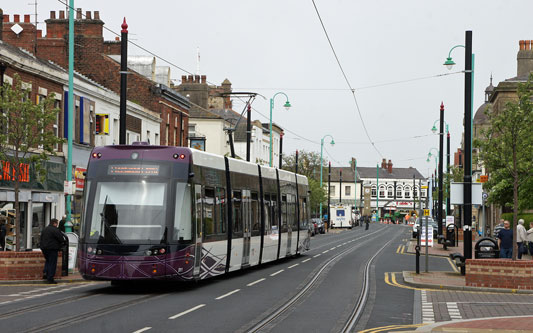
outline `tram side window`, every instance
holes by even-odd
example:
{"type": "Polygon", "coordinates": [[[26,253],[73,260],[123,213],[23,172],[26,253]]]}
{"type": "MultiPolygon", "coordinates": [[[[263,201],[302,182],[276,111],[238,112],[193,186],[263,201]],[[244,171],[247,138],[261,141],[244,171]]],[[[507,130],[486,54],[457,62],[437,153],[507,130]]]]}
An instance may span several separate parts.
{"type": "Polygon", "coordinates": [[[278,204],[277,195],[272,195],[271,198],[271,213],[272,229],[275,230],[279,230],[279,215],[278,204]]]}
{"type": "Polygon", "coordinates": [[[258,195],[256,192],[252,192],[251,195],[251,214],[252,236],[258,236],[260,233],[260,221],[259,208],[258,195]]]}
{"type": "Polygon", "coordinates": [[[270,200],[270,196],[269,194],[265,194],[264,198],[264,202],[265,222],[265,231],[268,232],[271,230],[271,225],[272,227],[271,220],[271,213],[270,208],[271,210],[270,200]]]}
{"type": "Polygon", "coordinates": [[[296,207],[297,202],[296,201],[296,196],[292,195],[290,197],[290,212],[291,217],[290,222],[291,222],[292,230],[295,231],[298,229],[298,225],[297,224],[298,218],[297,213],[298,211],[296,207]]]}
{"type": "Polygon", "coordinates": [[[233,227],[232,232],[233,230],[233,235],[237,236],[241,235],[242,236],[243,229],[242,222],[242,192],[240,191],[233,191],[233,227]]]}
{"type": "Polygon", "coordinates": [[[206,187],[204,190],[203,206],[204,212],[203,218],[204,228],[204,234],[207,236],[211,235],[216,234],[217,220],[217,216],[214,203],[215,197],[214,189],[206,187]]]}
{"type": "Polygon", "coordinates": [[[188,241],[192,240],[192,224],[191,211],[192,207],[191,198],[191,185],[186,183],[177,183],[176,195],[175,212],[174,223],[173,240],[188,241]]]}
{"type": "Polygon", "coordinates": [[[282,203],[281,209],[282,207],[281,214],[282,212],[281,221],[282,224],[281,228],[282,232],[286,232],[288,229],[287,224],[288,226],[288,210],[287,195],[282,195],[282,200],[281,205],[282,203]]]}
{"type": "Polygon", "coordinates": [[[227,229],[226,228],[226,202],[225,189],[223,188],[217,188],[217,198],[216,196],[217,203],[217,207],[216,212],[218,216],[218,223],[216,231],[218,233],[225,233],[227,229]]]}

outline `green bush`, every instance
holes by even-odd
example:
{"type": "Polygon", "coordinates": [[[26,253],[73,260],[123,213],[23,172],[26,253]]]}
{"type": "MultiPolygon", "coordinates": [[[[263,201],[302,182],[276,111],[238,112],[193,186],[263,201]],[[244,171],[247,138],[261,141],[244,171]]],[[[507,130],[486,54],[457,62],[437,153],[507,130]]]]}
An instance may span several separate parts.
{"type": "MultiPolygon", "coordinates": [[[[533,213],[519,213],[518,216],[517,220],[520,219],[524,219],[525,222],[524,225],[526,229],[527,230],[528,230],[531,222],[533,222],[533,213]]],[[[513,213],[503,213],[501,217],[502,219],[510,221],[511,225],[513,225],[513,213]]]]}

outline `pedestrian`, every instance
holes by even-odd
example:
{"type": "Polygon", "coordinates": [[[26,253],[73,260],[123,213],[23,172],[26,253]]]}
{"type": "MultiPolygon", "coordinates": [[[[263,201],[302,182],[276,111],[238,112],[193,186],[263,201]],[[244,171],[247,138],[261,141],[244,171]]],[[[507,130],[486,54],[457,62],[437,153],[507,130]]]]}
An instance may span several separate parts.
{"type": "Polygon", "coordinates": [[[370,221],[368,220],[370,220],[368,216],[367,216],[365,220],[365,230],[368,230],[369,229],[369,225],[370,221]]]}
{"type": "Polygon", "coordinates": [[[49,284],[55,284],[57,283],[54,279],[57,264],[58,254],[59,251],[63,246],[65,242],[63,235],[58,228],[58,220],[54,217],[50,222],[50,223],[43,231],[41,235],[40,246],[41,249],[45,258],[45,262],[43,279],[46,279],[49,284]]]}
{"type": "Polygon", "coordinates": [[[508,221],[504,221],[504,228],[499,231],[497,235],[498,239],[499,239],[498,244],[500,248],[500,258],[512,258],[513,238],[513,232],[510,228],[510,222],[508,221]]]}
{"type": "Polygon", "coordinates": [[[530,222],[529,224],[530,228],[527,231],[527,240],[529,249],[529,253],[532,257],[533,260],[533,223],[530,222]]]}
{"type": "Polygon", "coordinates": [[[6,225],[4,220],[0,220],[0,251],[6,251],[5,246],[5,240],[7,233],[6,225]]]}
{"type": "Polygon", "coordinates": [[[63,216],[59,223],[58,229],[62,232],[67,232],[65,231],[66,215],[63,215],[63,216]]]}
{"type": "Polygon", "coordinates": [[[504,219],[500,219],[500,223],[495,226],[494,231],[494,235],[493,235],[496,239],[498,236],[498,234],[501,229],[503,229],[504,225],[504,219]]]}
{"type": "Polygon", "coordinates": [[[517,258],[520,259],[522,258],[522,254],[526,251],[524,251],[525,247],[525,243],[527,240],[527,232],[524,226],[524,222],[523,218],[518,220],[517,229],[517,250],[518,248],[517,258]]]}

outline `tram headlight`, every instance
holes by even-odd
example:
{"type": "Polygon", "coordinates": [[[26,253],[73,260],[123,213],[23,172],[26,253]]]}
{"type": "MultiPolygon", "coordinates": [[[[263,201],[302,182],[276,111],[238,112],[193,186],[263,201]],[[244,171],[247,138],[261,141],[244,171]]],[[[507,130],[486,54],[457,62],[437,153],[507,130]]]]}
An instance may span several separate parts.
{"type": "Polygon", "coordinates": [[[93,250],[93,248],[92,247],[88,247],[87,251],[88,251],[89,254],[92,254],[93,250]]]}
{"type": "Polygon", "coordinates": [[[151,250],[146,250],[145,253],[147,256],[151,255],[152,254],[151,250]]]}
{"type": "Polygon", "coordinates": [[[101,255],[102,253],[102,249],[101,251],[100,249],[96,251],[96,253],[97,255],[101,255]]]}

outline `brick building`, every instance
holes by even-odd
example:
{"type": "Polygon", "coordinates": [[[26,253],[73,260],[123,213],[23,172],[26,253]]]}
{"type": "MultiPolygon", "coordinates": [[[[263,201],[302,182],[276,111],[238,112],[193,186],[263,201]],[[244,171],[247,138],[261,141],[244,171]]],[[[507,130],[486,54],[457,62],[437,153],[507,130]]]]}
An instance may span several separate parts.
{"type": "MultiPolygon", "coordinates": [[[[120,64],[109,55],[120,55],[120,41],[104,41],[103,34],[104,23],[100,18],[99,11],[82,13],[81,9],[77,9],[74,25],[74,64],[75,70],[90,79],[118,94],[120,93],[120,64]]],[[[128,99],[140,105],[144,108],[158,113],[161,119],[159,141],[154,144],[187,146],[187,134],[185,130],[188,125],[188,116],[190,104],[187,99],[165,85],[157,83],[130,68],[128,78],[128,99]]],[[[55,11],[50,11],[50,18],[45,20],[46,26],[46,36],[42,37],[42,32],[31,23],[29,15],[24,15],[24,21],[20,22],[20,15],[13,15],[13,22],[8,15],[4,15],[3,30],[3,40],[10,44],[23,48],[40,58],[50,60],[64,68],[68,68],[68,19],[63,11],[59,11],[58,16],[55,11]]],[[[142,136],[144,130],[139,128],[140,122],[133,116],[128,116],[126,124],[129,130],[142,136]]]]}

